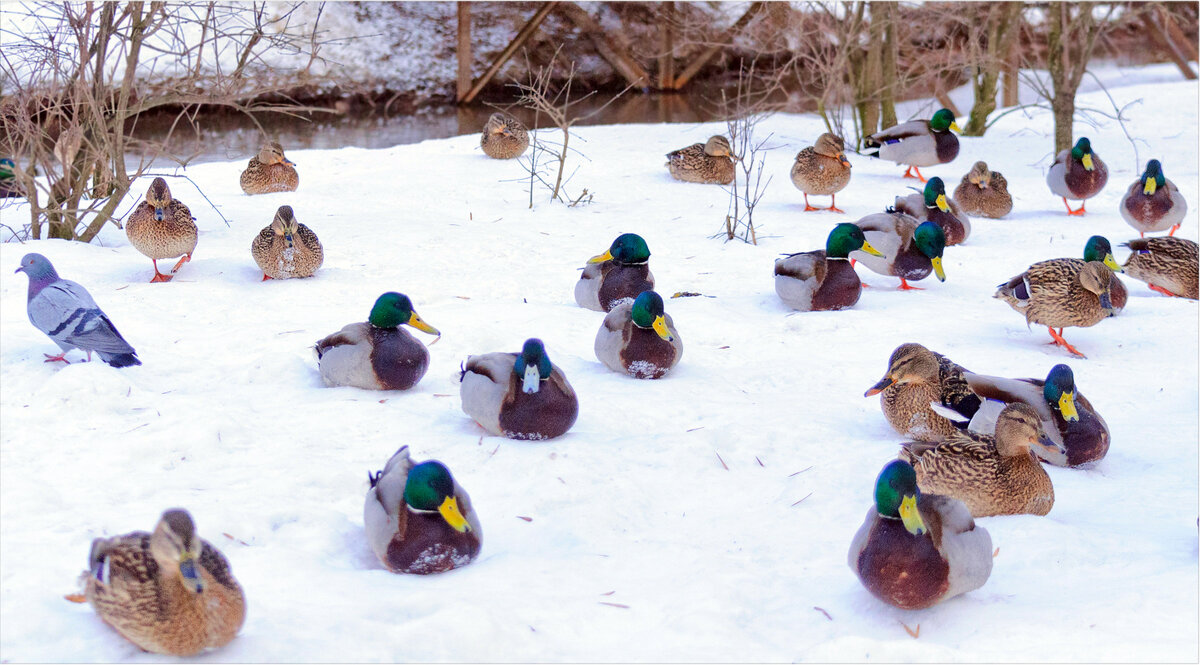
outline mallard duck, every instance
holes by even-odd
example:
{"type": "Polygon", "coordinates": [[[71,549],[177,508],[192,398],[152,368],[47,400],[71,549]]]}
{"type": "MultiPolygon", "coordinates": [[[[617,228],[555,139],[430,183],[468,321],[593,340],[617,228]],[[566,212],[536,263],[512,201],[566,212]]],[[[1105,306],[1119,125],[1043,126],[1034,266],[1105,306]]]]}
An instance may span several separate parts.
{"type": "Polygon", "coordinates": [[[1024,314],[1028,324],[1046,325],[1054,342],[1080,357],[1086,357],[1062,337],[1063,327],[1090,327],[1117,313],[1111,299],[1112,282],[1117,279],[1110,268],[1098,261],[1084,261],[1077,259],[1061,258],[1034,263],[1028,270],[1000,285],[994,297],[1002,300],[1019,313],[1024,314]]]}
{"type": "Polygon", "coordinates": [[[440,573],[466,565],[478,556],[481,548],[482,531],[469,497],[444,464],[435,460],[416,463],[411,459],[408,446],[404,444],[388,461],[382,470],[368,476],[370,486],[364,502],[364,527],[369,544],[381,563],[390,571],[396,573],[423,574],[440,573]]]}
{"type": "Polygon", "coordinates": [[[905,442],[899,457],[914,466],[921,491],[948,496],[962,501],[975,518],[1008,514],[1046,515],[1054,504],[1054,493],[1050,478],[1032,451],[1032,446],[1042,446],[1062,456],[1066,451],[1047,437],[1036,410],[1026,403],[1009,403],[998,416],[994,437],[959,431],[939,443],[905,442]]]}
{"type": "Polygon", "coordinates": [[[875,502],[852,541],[847,561],[865,588],[881,601],[902,609],[923,609],[958,595],[981,587],[989,579],[993,561],[992,541],[986,529],[976,526],[970,512],[962,502],[953,498],[919,491],[916,474],[911,465],[902,460],[894,460],[884,467],[877,478],[874,495],[875,502]]]}
{"type": "Polygon", "coordinates": [[[849,308],[856,304],[861,294],[861,281],[848,260],[849,252],[857,250],[883,257],[866,239],[861,229],[854,224],[843,223],[835,226],[828,236],[825,250],[818,250],[788,255],[784,258],[774,260],[775,289],[781,300],[791,308],[801,311],[819,311],[849,308]]]}
{"type": "Polygon", "coordinates": [[[805,201],[805,211],[827,210],[845,213],[836,207],[836,193],[845,188],[851,178],[851,165],[845,156],[843,139],[831,133],[823,133],[813,146],[804,148],[797,155],[791,170],[791,179],[796,188],[803,192],[805,201]],[[826,209],[811,206],[808,201],[808,194],[824,196],[831,195],[831,206],[826,209]]]}
{"type": "Polygon", "coordinates": [[[280,206],[271,225],[263,229],[254,239],[251,246],[252,256],[264,274],[262,282],[268,279],[283,279],[311,277],[323,264],[323,249],[316,235],[307,227],[296,220],[291,206],[280,206]]]}
{"type": "Polygon", "coordinates": [[[919,222],[909,215],[889,208],[886,212],[869,215],[856,222],[871,246],[879,252],[878,256],[859,250],[851,253],[852,266],[856,260],[878,274],[899,277],[901,281],[900,290],[919,290],[923,287],[910,286],[906,280],[921,280],[933,272],[939,281],[945,281],[942,259],[945,246],[945,236],[940,226],[933,222],[919,222]]]}
{"type": "Polygon", "coordinates": [[[971,226],[969,218],[956,201],[947,198],[943,180],[938,177],[932,177],[926,183],[923,192],[895,198],[895,209],[911,216],[918,221],[932,221],[942,228],[947,246],[957,245],[965,241],[970,236],[971,226]]]}
{"type": "Polygon", "coordinates": [[[4,158],[0,160],[0,198],[19,197],[24,197],[25,195],[19,183],[17,182],[15,174],[16,166],[14,161],[8,158],[4,158]]]}
{"type": "Polygon", "coordinates": [[[632,302],[626,301],[612,309],[604,319],[595,339],[594,346],[596,357],[606,366],[616,372],[641,379],[656,379],[662,377],[679,362],[683,352],[682,342],[670,315],[665,313],[663,299],[655,291],[644,291],[632,302]]]}
{"type": "MultiPolygon", "coordinates": [[[[1083,256],[1085,262],[1097,261],[1102,263],[1115,273],[1123,273],[1124,271],[1114,258],[1110,242],[1103,236],[1096,235],[1089,238],[1085,245],[1083,256]]],[[[1128,300],[1127,290],[1119,278],[1114,278],[1110,283],[1110,298],[1115,315],[1123,310],[1128,300]]]]}
{"type": "Polygon", "coordinates": [[[521,156],[527,149],[529,145],[529,139],[528,132],[525,126],[513,117],[498,112],[492,114],[485,125],[481,138],[481,148],[486,155],[495,159],[512,159],[521,156]]]}
{"type": "Polygon", "coordinates": [[[675,179],[688,182],[726,185],[733,181],[735,173],[734,162],[737,158],[734,154],[727,138],[723,136],[711,136],[705,144],[696,144],[676,150],[667,154],[669,172],[675,179]]]}
{"type": "Polygon", "coordinates": [[[589,259],[574,289],[575,301],[582,307],[596,311],[607,312],[624,301],[635,299],[640,293],[654,289],[654,278],[648,267],[650,252],[644,239],[637,234],[627,233],[617,237],[606,252],[589,259]]]}
{"type": "Polygon", "coordinates": [[[1000,172],[989,170],[985,161],[977,161],[969,173],[964,175],[961,182],[953,193],[953,197],[967,214],[992,218],[1002,218],[1012,210],[1012,197],[1007,190],[1007,181],[1000,172]]]}
{"type": "Polygon", "coordinates": [[[525,342],[521,353],[492,353],[469,357],[462,372],[460,393],[463,411],[491,434],[510,438],[538,440],[554,438],[566,433],[574,423],[578,414],[578,403],[575,392],[561,370],[548,359],[542,340],[531,338],[525,342]]]}
{"type": "Polygon", "coordinates": [[[1121,201],[1120,208],[1122,218],[1144,237],[1147,232],[1161,232],[1169,229],[1169,235],[1173,236],[1180,227],[1187,210],[1187,203],[1175,184],[1164,177],[1160,162],[1156,159],[1150,159],[1142,176],[1131,184],[1121,201]]]}
{"type": "Polygon", "coordinates": [[[126,224],[127,237],[134,248],[153,261],[155,275],[149,282],[169,282],[173,277],[175,272],[186,262],[190,261],[198,240],[198,229],[188,207],[172,196],[165,179],[157,176],[152,182],[142,202],[135,208],[126,224]],[[169,275],[160,273],[157,268],[157,260],[181,257],[171,270],[169,275]]]}
{"type": "Polygon", "coordinates": [[[864,139],[865,154],[909,166],[903,177],[915,177],[925,183],[925,178],[921,175],[918,167],[949,163],[957,157],[959,150],[959,141],[952,131],[960,131],[952,112],[943,108],[935,113],[930,120],[914,120],[897,125],[874,134],[864,139]]]}
{"type": "Polygon", "coordinates": [[[224,556],[212,544],[198,536],[192,517],[186,510],[174,509],[164,512],[153,533],[139,532],[93,540],[89,557],[89,568],[79,579],[86,585],[83,596],[67,596],[70,601],[89,602],[98,615],[124,637],[146,651],[184,657],[196,655],[205,649],[224,646],[234,638],[242,626],[245,615],[245,597],[224,556]]]}
{"type": "Polygon", "coordinates": [[[1085,201],[1099,193],[1106,183],[1108,175],[1106,164],[1092,151],[1089,138],[1083,137],[1078,140],[1073,148],[1061,151],[1047,173],[1047,183],[1052,193],[1062,197],[1068,211],[1068,215],[1079,216],[1086,214],[1085,201]],[[1081,200],[1080,208],[1074,211],[1070,208],[1068,199],[1081,200]]]}
{"type": "Polygon", "coordinates": [[[930,404],[940,404],[962,414],[972,414],[979,408],[980,400],[969,388],[964,375],[966,370],[943,356],[917,343],[906,343],[897,347],[890,356],[887,370],[883,378],[864,393],[864,398],[881,393],[881,408],[888,422],[901,435],[923,441],[937,441],[961,431],[953,421],[934,411],[930,404]]]}
{"type": "Polygon", "coordinates": [[[247,167],[240,176],[240,185],[244,192],[249,195],[289,191],[296,191],[298,187],[298,174],[295,168],[295,164],[286,158],[281,145],[277,142],[270,142],[263,146],[258,154],[250,159],[247,167]]]}
{"type": "Polygon", "coordinates": [[[1077,466],[1103,459],[1108,450],[1111,436],[1106,423],[1090,402],[1077,390],[1071,368],[1064,364],[1058,364],[1051,369],[1045,380],[1032,378],[1016,379],[976,374],[968,372],[964,375],[968,386],[973,393],[986,400],[970,420],[969,430],[978,434],[993,435],[999,413],[1009,403],[1025,403],[1036,411],[1044,431],[1052,442],[1065,450],[1065,455],[1040,445],[1032,450],[1045,461],[1058,466],[1077,466]]]}
{"type": "Polygon", "coordinates": [[[1147,283],[1151,289],[1169,296],[1175,296],[1198,300],[1198,265],[1200,261],[1197,242],[1188,239],[1173,237],[1152,237],[1134,240],[1123,244],[1133,251],[1124,265],[1124,272],[1131,277],[1147,283]]]}
{"type": "Polygon", "coordinates": [[[322,379],[326,386],[350,386],[371,390],[405,390],[415,385],[425,374],[429,363],[429,354],[426,347],[400,326],[406,324],[426,333],[440,336],[440,332],[423,321],[415,312],[410,299],[404,294],[389,292],[381,295],[376,301],[366,322],[353,323],[318,341],[314,347],[322,379]]]}

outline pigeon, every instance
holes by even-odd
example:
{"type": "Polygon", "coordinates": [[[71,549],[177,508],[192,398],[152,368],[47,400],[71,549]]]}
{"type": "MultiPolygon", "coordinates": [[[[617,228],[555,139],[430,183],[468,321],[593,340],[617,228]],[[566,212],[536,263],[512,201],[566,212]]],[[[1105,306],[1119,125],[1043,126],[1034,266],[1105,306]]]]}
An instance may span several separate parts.
{"type": "Polygon", "coordinates": [[[123,367],[142,364],[135,351],[120,334],[84,287],[73,281],[61,279],[48,259],[41,254],[31,253],[24,256],[16,272],[25,272],[29,280],[27,311],[31,323],[51,338],[63,350],[57,357],[46,353],[46,362],[58,361],[69,362],[65,358],[66,353],[76,348],[87,352],[89,361],[94,350],[103,361],[114,367],[123,367]]]}

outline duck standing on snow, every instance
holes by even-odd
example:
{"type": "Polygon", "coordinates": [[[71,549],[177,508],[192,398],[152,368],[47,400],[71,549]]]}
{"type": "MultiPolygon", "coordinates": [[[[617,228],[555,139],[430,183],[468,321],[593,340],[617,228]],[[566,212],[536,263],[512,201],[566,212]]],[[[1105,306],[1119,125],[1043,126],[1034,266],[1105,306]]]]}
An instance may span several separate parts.
{"type": "Polygon", "coordinates": [[[1120,202],[1120,209],[1123,219],[1144,237],[1147,232],[1161,232],[1169,229],[1169,236],[1173,236],[1180,227],[1188,209],[1186,201],[1173,182],[1164,177],[1159,159],[1150,159],[1141,177],[1133,182],[1120,202]]]}
{"type": "Polygon", "coordinates": [[[879,274],[899,277],[901,281],[900,290],[918,290],[922,288],[909,285],[906,280],[921,280],[933,272],[939,281],[945,281],[942,259],[946,242],[944,233],[939,225],[933,222],[919,222],[908,214],[889,208],[886,212],[866,216],[856,222],[869,244],[880,253],[876,255],[860,250],[851,253],[851,258],[866,265],[869,269],[879,274]]]}
{"type": "Polygon", "coordinates": [[[230,642],[240,630],[245,618],[245,597],[224,556],[209,542],[199,537],[190,514],[181,508],[164,512],[153,533],[135,532],[111,538],[97,538],[92,543],[88,569],[80,578],[86,585],[85,594],[66,596],[74,602],[89,602],[101,619],[141,649],[155,653],[186,657],[197,655],[207,648],[219,648],[230,642]]]}
{"type": "Polygon", "coordinates": [[[947,246],[956,245],[965,241],[970,236],[971,226],[969,218],[955,200],[947,198],[943,180],[937,176],[927,181],[922,193],[916,193],[896,198],[894,208],[898,211],[908,214],[918,221],[932,221],[942,228],[947,246]]]}
{"type": "Polygon", "coordinates": [[[134,248],[152,260],[155,274],[150,283],[170,281],[183,263],[190,261],[198,241],[198,229],[188,207],[173,197],[164,178],[156,177],[152,182],[143,200],[135,209],[126,224],[127,236],[134,248]],[[172,269],[170,275],[161,274],[157,269],[157,260],[181,257],[172,269]]]}
{"type": "Polygon", "coordinates": [[[1108,174],[1106,164],[1093,152],[1088,138],[1082,137],[1076,143],[1074,147],[1060,152],[1047,173],[1047,183],[1052,193],[1062,197],[1070,216],[1081,216],[1086,214],[1085,205],[1086,200],[1101,192],[1107,181],[1108,174]],[[1068,199],[1081,200],[1080,208],[1074,211],[1070,208],[1068,199]]]}
{"type": "Polygon", "coordinates": [[[407,446],[403,445],[388,461],[382,471],[368,475],[370,486],[364,502],[364,527],[369,544],[381,563],[393,573],[426,574],[444,572],[467,564],[477,557],[481,549],[482,531],[469,497],[444,464],[435,460],[413,463],[407,446]]]}
{"type": "Polygon", "coordinates": [[[914,120],[900,124],[871,135],[864,140],[865,154],[909,166],[903,177],[915,177],[925,183],[925,178],[920,174],[919,167],[948,163],[957,157],[959,150],[959,141],[952,131],[960,131],[952,112],[943,108],[935,113],[930,120],[914,120]]]}
{"type": "Polygon", "coordinates": [[[1034,263],[1027,270],[1000,285],[994,297],[1007,303],[1015,311],[1024,315],[1028,324],[1046,325],[1054,342],[1080,357],[1086,357],[1062,337],[1063,327],[1090,327],[1117,313],[1112,302],[1112,283],[1117,280],[1111,269],[1099,261],[1084,261],[1077,259],[1061,258],[1034,263]]]}
{"type": "Polygon", "coordinates": [[[1054,504],[1053,488],[1049,477],[1030,448],[1041,446],[1058,455],[1065,455],[1064,448],[1048,439],[1035,408],[1023,403],[1010,403],[998,416],[994,437],[959,431],[939,443],[905,442],[899,458],[911,464],[916,472],[919,486],[923,492],[945,495],[962,501],[975,518],[997,515],[1018,514],[1046,515],[1054,504]]]}
{"type": "Polygon", "coordinates": [[[798,153],[791,170],[791,179],[796,188],[803,192],[805,201],[805,211],[827,210],[843,213],[845,212],[836,208],[836,193],[844,189],[851,179],[851,165],[844,153],[844,144],[843,139],[831,133],[824,133],[817,140],[814,146],[806,147],[798,153]],[[808,194],[823,196],[831,195],[831,206],[826,209],[811,206],[808,201],[808,194]]]}
{"type": "Polygon", "coordinates": [[[861,294],[861,282],[848,258],[850,251],[860,250],[876,256],[884,256],[867,242],[862,230],[854,224],[844,223],[836,225],[828,236],[825,250],[819,250],[792,254],[774,261],[775,289],[781,300],[791,308],[801,311],[822,311],[849,308],[856,304],[861,294]]]}
{"type": "Polygon", "coordinates": [[[22,257],[21,266],[14,272],[25,272],[29,280],[27,299],[27,315],[33,325],[48,336],[60,347],[61,353],[57,355],[44,354],[47,362],[57,361],[68,362],[65,358],[66,353],[77,348],[87,353],[89,361],[94,350],[103,361],[116,368],[141,364],[136,352],[115,328],[105,313],[101,311],[86,289],[74,281],[61,279],[48,259],[41,254],[31,253],[22,257]]]}
{"type": "Polygon", "coordinates": [[[316,235],[306,226],[297,221],[291,206],[280,206],[271,225],[264,228],[252,241],[251,252],[256,263],[263,272],[263,281],[270,279],[283,279],[311,277],[323,264],[323,248],[316,235]]]}
{"type": "Polygon", "coordinates": [[[1133,278],[1147,283],[1151,289],[1168,296],[1176,296],[1196,300],[1200,296],[1198,282],[1198,266],[1200,262],[1200,253],[1196,242],[1185,238],[1169,237],[1152,237],[1133,240],[1123,244],[1133,251],[1124,265],[1124,272],[1133,278]]]}
{"type": "Polygon", "coordinates": [[[992,218],[1002,218],[1012,210],[1012,197],[1007,190],[1007,182],[1001,173],[989,170],[985,161],[977,161],[969,173],[964,175],[961,182],[954,192],[953,197],[967,214],[992,218]]]}
{"type": "Polygon", "coordinates": [[[285,157],[282,147],[278,142],[270,142],[263,146],[258,154],[250,159],[247,167],[240,176],[240,185],[244,192],[249,195],[279,192],[296,191],[298,187],[298,174],[293,163],[285,157]]]}
{"type": "Polygon", "coordinates": [[[605,253],[589,259],[575,287],[574,294],[576,302],[582,307],[596,311],[607,312],[624,301],[635,299],[640,293],[654,289],[654,278],[648,267],[650,252],[644,239],[637,234],[627,233],[617,237],[605,253]]]}
{"type": "Polygon", "coordinates": [[[682,342],[670,315],[665,313],[663,299],[655,291],[644,291],[632,302],[627,301],[613,308],[604,319],[595,339],[594,350],[597,358],[606,366],[616,372],[641,379],[656,379],[662,377],[679,362],[683,351],[682,342]]]}
{"type": "Polygon", "coordinates": [[[915,473],[911,465],[901,459],[887,464],[880,473],[875,486],[875,502],[851,543],[848,562],[865,588],[881,601],[902,609],[923,609],[958,595],[981,587],[989,579],[993,561],[992,541],[986,529],[976,526],[970,512],[962,502],[953,498],[920,491],[915,473]]]}
{"type": "Polygon", "coordinates": [[[463,411],[491,434],[508,438],[538,440],[554,438],[566,433],[574,423],[578,414],[578,402],[575,392],[560,369],[549,360],[542,341],[532,337],[526,341],[520,353],[492,353],[469,357],[462,372],[460,392],[463,411]]]}
{"type": "Polygon", "coordinates": [[[314,347],[322,379],[326,386],[350,386],[371,390],[405,390],[415,385],[425,375],[429,362],[429,354],[425,346],[399,326],[407,324],[426,333],[440,336],[440,332],[426,323],[417,315],[409,298],[404,294],[389,292],[381,295],[376,301],[366,322],[353,323],[318,341],[314,347]]]}
{"type": "Polygon", "coordinates": [[[931,404],[937,404],[969,417],[979,408],[981,401],[970,389],[964,375],[967,371],[944,356],[915,343],[906,343],[897,347],[890,356],[887,370],[883,378],[864,393],[864,398],[881,393],[881,408],[890,425],[901,435],[921,441],[937,441],[957,433],[960,429],[953,421],[932,409],[931,404]]]}
{"type": "Polygon", "coordinates": [[[670,152],[666,156],[668,160],[666,164],[672,176],[678,180],[697,183],[726,185],[733,181],[735,175],[734,162],[737,158],[734,154],[727,138],[723,136],[717,135],[709,138],[705,144],[696,144],[670,152]]]}
{"type": "Polygon", "coordinates": [[[495,159],[513,159],[522,155],[529,146],[529,139],[528,132],[524,125],[512,117],[498,112],[492,114],[485,125],[481,138],[481,148],[486,155],[495,159]]]}

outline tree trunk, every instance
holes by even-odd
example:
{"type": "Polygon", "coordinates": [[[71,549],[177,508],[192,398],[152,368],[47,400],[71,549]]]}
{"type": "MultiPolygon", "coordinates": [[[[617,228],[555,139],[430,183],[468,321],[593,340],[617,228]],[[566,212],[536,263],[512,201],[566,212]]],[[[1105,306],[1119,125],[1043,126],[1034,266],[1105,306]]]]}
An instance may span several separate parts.
{"type": "Polygon", "coordinates": [[[883,3],[873,3],[871,11],[871,18],[868,28],[868,43],[865,60],[859,73],[856,106],[859,113],[862,135],[868,136],[878,131],[880,111],[880,93],[882,74],[882,57],[885,20],[881,17],[879,9],[883,3]]]}
{"type": "Polygon", "coordinates": [[[982,136],[986,130],[988,116],[995,108],[1001,70],[1018,33],[1018,27],[1022,6],[1021,2],[1011,2],[991,7],[988,12],[987,23],[988,28],[986,48],[976,64],[977,71],[974,77],[974,104],[963,132],[966,136],[982,136]]]}
{"type": "Polygon", "coordinates": [[[1054,113],[1055,127],[1055,155],[1073,144],[1073,122],[1075,89],[1068,85],[1066,44],[1064,36],[1068,21],[1068,6],[1064,3],[1056,6],[1051,4],[1048,12],[1047,67],[1051,81],[1052,89],[1050,102],[1054,113]]]}

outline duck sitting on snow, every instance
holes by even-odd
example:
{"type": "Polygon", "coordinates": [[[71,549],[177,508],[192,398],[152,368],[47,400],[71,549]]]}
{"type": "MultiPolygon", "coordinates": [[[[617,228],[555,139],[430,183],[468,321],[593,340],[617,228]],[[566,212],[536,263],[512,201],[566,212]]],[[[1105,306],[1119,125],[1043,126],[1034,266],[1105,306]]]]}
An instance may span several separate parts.
{"type": "Polygon", "coordinates": [[[148,189],[144,200],[138,204],[126,224],[127,236],[134,248],[152,260],[155,274],[150,283],[170,281],[178,269],[186,262],[190,261],[198,242],[198,229],[188,207],[178,200],[173,198],[165,179],[156,176],[148,189]],[[157,260],[181,257],[168,274],[162,274],[157,269],[157,260]]]}
{"type": "Polygon", "coordinates": [[[1133,182],[1120,202],[1120,209],[1123,219],[1144,237],[1147,232],[1161,232],[1169,229],[1169,236],[1173,236],[1180,227],[1188,209],[1186,201],[1173,182],[1164,177],[1159,159],[1150,159],[1141,177],[1133,182]]]}
{"type": "Polygon", "coordinates": [[[1108,174],[1106,165],[1092,149],[1088,137],[1081,137],[1072,148],[1061,151],[1047,173],[1047,183],[1052,193],[1062,197],[1070,216],[1081,216],[1086,214],[1085,205],[1086,199],[1093,197],[1101,191],[1107,182],[1108,174]],[[1067,199],[1082,200],[1078,210],[1072,210],[1067,199]]]}
{"type": "Polygon", "coordinates": [[[606,366],[614,371],[641,379],[656,379],[662,377],[679,362],[683,351],[682,342],[670,315],[665,313],[663,299],[655,291],[644,291],[632,302],[627,301],[613,308],[606,316],[595,339],[594,348],[597,358],[606,366]]]}
{"type": "Polygon", "coordinates": [[[899,434],[921,441],[937,441],[957,433],[960,428],[943,414],[930,406],[935,404],[948,408],[959,414],[973,415],[980,405],[980,399],[971,391],[965,378],[966,370],[944,356],[916,343],[906,343],[897,347],[890,356],[887,369],[882,379],[864,393],[864,397],[882,393],[880,405],[887,421],[899,434]]]}
{"type": "Polygon", "coordinates": [[[349,324],[337,332],[318,341],[315,346],[321,376],[326,386],[350,386],[371,390],[405,390],[415,385],[424,376],[429,363],[429,354],[425,346],[400,326],[409,325],[426,333],[440,336],[440,332],[423,321],[414,310],[411,300],[404,294],[389,292],[378,297],[370,313],[368,321],[349,324]]]}
{"type": "Polygon", "coordinates": [[[520,353],[492,353],[468,357],[462,372],[460,392],[463,411],[491,434],[510,438],[540,440],[558,437],[567,432],[578,416],[578,402],[575,392],[560,368],[550,362],[541,339],[531,338],[526,341],[520,353]]]}
{"type": "Polygon", "coordinates": [[[844,189],[850,180],[851,166],[844,153],[844,144],[843,139],[831,133],[824,133],[819,137],[814,145],[803,149],[797,155],[791,170],[791,179],[796,188],[803,191],[806,211],[828,210],[838,212],[845,212],[836,208],[836,193],[844,189]],[[831,206],[826,209],[811,206],[808,201],[808,194],[831,196],[831,206]]]}
{"type": "Polygon", "coordinates": [[[404,444],[388,461],[383,470],[368,476],[370,484],[364,503],[364,526],[368,542],[379,560],[389,571],[397,573],[424,574],[444,572],[467,564],[477,557],[481,549],[482,531],[469,496],[453,477],[445,465],[435,460],[416,463],[411,459],[408,446],[404,444]]]}
{"type": "Polygon", "coordinates": [[[989,579],[993,561],[992,541],[986,529],[976,525],[967,507],[957,499],[920,491],[914,469],[904,460],[894,460],[884,467],[877,478],[874,495],[875,501],[849,547],[848,563],[865,588],[881,601],[902,609],[923,609],[958,595],[981,587],[989,579]]]}
{"type": "Polygon", "coordinates": [[[926,183],[923,192],[895,198],[895,210],[908,214],[918,221],[932,221],[942,228],[947,246],[957,245],[965,241],[970,236],[971,226],[969,217],[953,199],[947,198],[943,180],[938,177],[932,177],[926,183]]]}
{"type": "Polygon", "coordinates": [[[886,212],[866,216],[855,223],[863,232],[866,239],[880,255],[874,255],[861,250],[852,252],[851,258],[879,274],[899,277],[901,281],[900,290],[919,290],[923,287],[910,286],[906,280],[922,280],[932,272],[939,281],[945,281],[942,259],[946,244],[945,235],[940,226],[933,222],[919,222],[908,214],[889,208],[886,212]]]}
{"type": "Polygon", "coordinates": [[[270,279],[283,279],[311,277],[323,264],[323,247],[314,232],[296,220],[292,207],[285,205],[278,208],[272,223],[261,231],[252,242],[251,251],[255,262],[263,272],[263,281],[270,279]]]}
{"type": "Polygon", "coordinates": [[[717,135],[709,138],[705,144],[696,144],[670,152],[666,156],[668,160],[666,164],[672,176],[678,180],[697,183],[726,185],[733,181],[735,173],[734,164],[735,158],[728,139],[723,136],[717,135]]]}
{"type": "Polygon", "coordinates": [[[529,139],[528,132],[524,125],[512,117],[498,112],[492,114],[485,125],[481,138],[481,148],[486,155],[495,159],[512,159],[521,156],[529,146],[529,139]]]}
{"type": "Polygon", "coordinates": [[[1001,218],[1011,212],[1013,203],[1011,194],[1007,190],[1007,181],[1000,172],[989,170],[985,161],[978,161],[964,177],[953,193],[953,197],[967,214],[992,218],[1001,218]]]}
{"type": "Polygon", "coordinates": [[[844,309],[856,304],[861,294],[861,281],[850,263],[848,256],[851,251],[860,250],[876,256],[883,257],[866,239],[861,229],[854,224],[843,223],[835,226],[828,236],[825,249],[792,254],[775,261],[775,289],[781,300],[791,308],[801,311],[819,311],[844,309]]]}
{"type": "Polygon", "coordinates": [[[644,239],[637,234],[627,233],[617,237],[605,253],[589,259],[575,287],[574,294],[576,302],[582,307],[596,311],[607,312],[622,302],[636,298],[640,293],[654,289],[654,278],[648,267],[650,252],[644,239]]]}
{"type": "Polygon", "coordinates": [[[866,154],[909,166],[903,177],[915,177],[925,183],[925,178],[920,174],[919,167],[948,163],[957,157],[959,150],[959,141],[952,131],[960,131],[952,112],[943,108],[935,113],[930,120],[914,120],[900,124],[871,135],[864,140],[866,154]]]}
{"type": "Polygon", "coordinates": [[[263,146],[259,153],[250,159],[247,167],[240,176],[240,185],[244,192],[249,195],[289,191],[295,191],[298,187],[298,174],[293,163],[285,157],[282,147],[278,142],[270,142],[263,146]]]}
{"type": "Polygon", "coordinates": [[[1147,283],[1150,289],[1168,296],[1176,296],[1195,300],[1199,298],[1198,274],[1200,266],[1200,253],[1196,242],[1185,238],[1169,237],[1153,237],[1131,240],[1124,245],[1133,251],[1124,265],[1124,272],[1133,278],[1147,283]]]}

